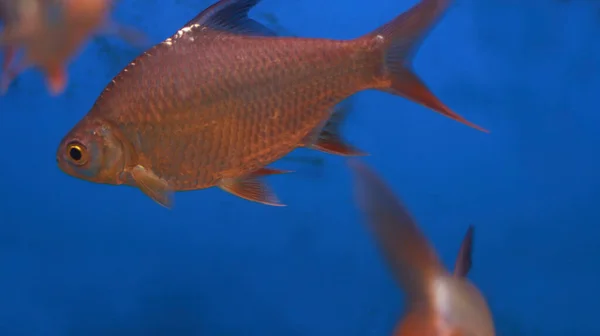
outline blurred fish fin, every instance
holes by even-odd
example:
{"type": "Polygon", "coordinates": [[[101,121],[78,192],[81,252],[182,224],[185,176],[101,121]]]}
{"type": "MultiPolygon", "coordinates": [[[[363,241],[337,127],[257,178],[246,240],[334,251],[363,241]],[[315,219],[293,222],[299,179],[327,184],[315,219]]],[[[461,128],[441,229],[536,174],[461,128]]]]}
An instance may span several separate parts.
{"type": "Polygon", "coordinates": [[[264,167],[254,172],[247,176],[239,178],[228,178],[221,180],[218,186],[223,190],[242,198],[267,205],[278,206],[285,206],[270,189],[267,185],[260,180],[260,176],[289,173],[291,171],[268,168],[264,167]]]}
{"type": "Polygon", "coordinates": [[[272,175],[283,174],[291,173],[294,171],[288,170],[283,170],[265,167],[263,167],[253,172],[251,175],[257,177],[272,175]]]}
{"type": "Polygon", "coordinates": [[[3,58],[2,67],[2,73],[0,76],[0,94],[5,94],[9,87],[12,81],[17,74],[14,74],[11,70],[11,66],[14,62],[16,58],[17,51],[17,47],[9,45],[2,47],[3,58]]]}
{"type": "Polygon", "coordinates": [[[169,209],[171,209],[173,205],[173,197],[172,192],[167,182],[156,175],[151,171],[140,165],[136,165],[131,171],[131,176],[140,190],[152,199],[161,205],[169,209]]]}
{"type": "Polygon", "coordinates": [[[11,84],[15,77],[15,75],[6,71],[4,71],[0,77],[0,95],[2,95],[6,94],[11,84]]]}
{"type": "Polygon", "coordinates": [[[260,23],[248,17],[249,11],[261,1],[259,0],[221,0],[206,9],[185,25],[187,26],[196,24],[220,31],[243,35],[256,36],[279,36],[276,32],[260,23]]]}
{"type": "Polygon", "coordinates": [[[31,66],[31,64],[22,59],[15,62],[17,49],[11,47],[7,47],[8,53],[8,57],[5,53],[5,59],[3,65],[2,73],[0,76],[0,95],[5,94],[8,90],[15,78],[31,66]]]}
{"type": "Polygon", "coordinates": [[[312,149],[331,154],[345,156],[365,156],[369,154],[345,142],[341,136],[341,127],[351,109],[349,104],[340,103],[334,107],[330,118],[324,123],[322,123],[306,136],[299,146],[312,149]]]}
{"type": "Polygon", "coordinates": [[[57,68],[47,69],[46,72],[46,78],[47,86],[51,94],[56,96],[64,92],[65,88],[67,84],[67,80],[68,76],[65,68],[63,67],[55,67],[57,68]]]}
{"type": "Polygon", "coordinates": [[[16,58],[16,56],[18,48],[14,46],[5,46],[1,48],[3,55],[2,72],[8,71],[8,70],[16,58]]]}
{"type": "MultiPolygon", "coordinates": [[[[22,32],[14,30],[15,29],[9,30],[5,28],[7,27],[3,27],[4,30],[0,31],[0,46],[5,47],[3,46],[17,45],[21,43],[26,37],[22,32]]],[[[1,19],[0,22],[1,24],[1,19]]]]}
{"type": "Polygon", "coordinates": [[[483,128],[469,121],[453,111],[436,97],[417,75],[412,71],[412,59],[422,41],[434,25],[446,11],[453,0],[421,0],[410,9],[366,36],[366,38],[381,40],[385,49],[383,60],[383,81],[379,81],[385,86],[378,89],[404,97],[429,108],[450,118],[481,131],[489,132],[483,128]]]}
{"type": "Polygon", "coordinates": [[[462,242],[455,264],[454,275],[458,277],[466,277],[468,274],[472,266],[472,257],[473,241],[474,229],[473,225],[470,225],[467,230],[462,242]]]}
{"type": "Polygon", "coordinates": [[[135,28],[120,24],[113,21],[108,21],[102,25],[94,35],[116,36],[124,40],[128,44],[136,48],[145,48],[149,47],[151,42],[146,34],[139,30],[135,28]]]}
{"type": "Polygon", "coordinates": [[[351,145],[344,142],[338,134],[330,132],[324,129],[323,131],[318,134],[318,138],[314,141],[312,135],[298,147],[304,147],[315,150],[334,155],[349,156],[365,156],[370,155],[351,145]]]}
{"type": "Polygon", "coordinates": [[[447,274],[436,253],[420,230],[418,226],[401,202],[381,179],[364,164],[357,159],[350,159],[349,164],[354,174],[354,190],[356,201],[358,206],[366,216],[368,227],[374,235],[395,277],[407,294],[409,305],[427,303],[432,302],[431,283],[440,276],[447,274]]]}

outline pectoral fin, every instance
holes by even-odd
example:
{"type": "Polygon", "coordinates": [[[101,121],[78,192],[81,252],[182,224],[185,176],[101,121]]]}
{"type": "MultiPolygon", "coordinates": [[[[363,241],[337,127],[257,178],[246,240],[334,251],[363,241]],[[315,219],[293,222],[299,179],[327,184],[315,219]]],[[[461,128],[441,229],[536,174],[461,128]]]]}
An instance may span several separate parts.
{"type": "Polygon", "coordinates": [[[140,165],[136,165],[131,171],[131,176],[139,189],[152,199],[161,205],[167,208],[172,208],[173,202],[172,192],[167,182],[159,177],[151,171],[140,165]]]}
{"type": "Polygon", "coordinates": [[[221,180],[218,186],[223,190],[242,198],[267,205],[278,206],[284,206],[266,184],[261,181],[259,177],[269,175],[289,173],[290,171],[273,169],[264,167],[246,176],[238,178],[228,178],[221,180]]]}

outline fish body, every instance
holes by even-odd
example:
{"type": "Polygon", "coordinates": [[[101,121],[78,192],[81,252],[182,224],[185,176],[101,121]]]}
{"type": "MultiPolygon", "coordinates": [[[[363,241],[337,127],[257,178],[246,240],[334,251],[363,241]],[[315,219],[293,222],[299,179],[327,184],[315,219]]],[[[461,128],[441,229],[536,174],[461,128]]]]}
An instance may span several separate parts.
{"type": "Polygon", "coordinates": [[[62,93],[66,87],[68,78],[66,71],[67,64],[78,51],[91,35],[98,33],[112,33],[120,35],[133,43],[142,42],[142,35],[134,31],[118,25],[109,20],[108,16],[113,4],[111,0],[0,0],[0,14],[4,23],[4,27],[0,34],[0,46],[4,54],[3,72],[0,82],[0,91],[5,92],[14,78],[28,68],[36,67],[44,72],[49,90],[54,95],[62,93]],[[23,50],[23,58],[19,59],[16,54],[23,50]]]}
{"type": "Polygon", "coordinates": [[[355,177],[355,192],[358,205],[366,215],[368,226],[373,233],[395,277],[406,294],[406,313],[396,326],[393,336],[495,336],[493,319],[485,299],[478,289],[466,277],[471,267],[471,259],[474,228],[470,226],[462,243],[453,274],[443,266],[436,253],[402,204],[380,178],[365,165],[357,161],[350,161],[355,177]]]}
{"type": "Polygon", "coordinates": [[[280,36],[248,17],[248,12],[259,0],[222,0],[205,10],[166,40],[143,53],[122,70],[103,91],[87,115],[64,138],[56,151],[60,169],[71,175],[94,182],[136,186],[165,207],[171,205],[171,192],[201,189],[216,186],[241,197],[266,204],[282,205],[258,177],[282,172],[263,168],[299,147],[307,147],[343,155],[361,155],[356,149],[346,145],[328,128],[337,104],[357,92],[374,88],[407,97],[459,121],[477,128],[442,104],[410,70],[407,62],[418,41],[449,4],[449,0],[423,0],[407,12],[374,32],[353,40],[312,39],[280,36]],[[106,148],[118,157],[106,158],[106,148]]]}

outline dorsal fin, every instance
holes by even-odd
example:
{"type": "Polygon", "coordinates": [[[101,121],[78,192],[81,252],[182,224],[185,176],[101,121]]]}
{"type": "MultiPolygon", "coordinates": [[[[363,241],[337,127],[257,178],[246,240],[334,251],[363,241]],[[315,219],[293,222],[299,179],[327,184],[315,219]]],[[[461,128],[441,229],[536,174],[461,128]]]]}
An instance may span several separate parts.
{"type": "Polygon", "coordinates": [[[366,216],[369,229],[372,231],[393,273],[407,295],[409,306],[429,303],[432,299],[430,291],[430,284],[440,275],[447,274],[436,253],[427,240],[412,217],[402,203],[379,177],[364,164],[357,159],[352,159],[348,161],[354,173],[355,196],[358,206],[366,216]]]}
{"type": "Polygon", "coordinates": [[[252,36],[278,36],[277,33],[258,22],[248,17],[249,11],[262,0],[221,0],[203,11],[185,25],[188,26],[196,24],[202,26],[207,27],[214,30],[236,34],[252,36]]]}
{"type": "Polygon", "coordinates": [[[466,277],[472,266],[472,250],[474,229],[473,225],[470,225],[463,239],[455,264],[454,275],[460,277],[466,277]]]}

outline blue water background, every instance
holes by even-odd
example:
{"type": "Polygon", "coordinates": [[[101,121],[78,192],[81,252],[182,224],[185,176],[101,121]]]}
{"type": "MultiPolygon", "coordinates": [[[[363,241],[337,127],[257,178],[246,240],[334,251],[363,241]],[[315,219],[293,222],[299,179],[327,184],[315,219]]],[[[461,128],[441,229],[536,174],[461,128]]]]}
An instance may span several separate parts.
{"type": "MultiPolygon", "coordinates": [[[[245,201],[216,189],[177,194],[173,211],[163,209],[134,188],[97,185],[69,177],[56,168],[55,149],[62,137],[90,108],[100,91],[123,66],[140,52],[115,38],[93,40],[71,64],[69,89],[60,98],[49,97],[39,72],[27,71],[0,101],[0,192],[0,336],[193,335],[225,336],[242,335],[280,336],[389,335],[402,310],[402,296],[354,208],[349,174],[343,158],[300,149],[291,155],[318,158],[310,163],[283,161],[272,166],[298,171],[294,174],[270,177],[268,181],[288,207],[276,208],[245,201]]],[[[600,298],[600,210],[599,113],[597,105],[600,82],[600,3],[593,1],[459,0],[425,41],[415,60],[416,71],[442,100],[469,119],[491,130],[491,134],[480,133],[399,97],[372,91],[357,94],[343,134],[352,143],[373,155],[366,159],[405,201],[448,266],[452,265],[467,224],[477,227],[472,278],[489,299],[500,335],[600,335],[596,306],[600,298]]],[[[414,1],[265,0],[251,14],[263,22],[306,37],[353,38],[372,30],[408,8],[414,1]]],[[[122,0],[113,15],[116,20],[145,30],[154,44],[167,37],[211,2],[191,0],[122,0]]]]}

